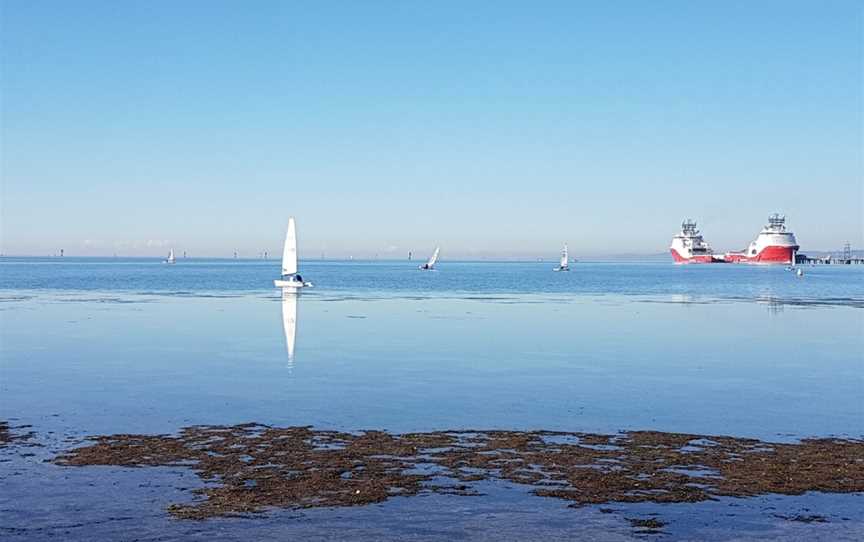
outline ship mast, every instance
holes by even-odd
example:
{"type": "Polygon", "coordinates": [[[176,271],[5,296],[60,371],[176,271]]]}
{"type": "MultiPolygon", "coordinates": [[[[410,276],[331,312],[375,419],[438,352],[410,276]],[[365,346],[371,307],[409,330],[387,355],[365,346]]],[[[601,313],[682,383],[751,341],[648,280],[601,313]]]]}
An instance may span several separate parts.
{"type": "Polygon", "coordinates": [[[778,213],[773,213],[775,214],[770,215],[768,220],[769,222],[767,229],[780,232],[785,231],[785,216],[778,213]]]}
{"type": "Polygon", "coordinates": [[[686,235],[691,235],[695,236],[699,233],[696,227],[696,222],[692,219],[685,219],[682,223],[682,233],[686,235]]]}

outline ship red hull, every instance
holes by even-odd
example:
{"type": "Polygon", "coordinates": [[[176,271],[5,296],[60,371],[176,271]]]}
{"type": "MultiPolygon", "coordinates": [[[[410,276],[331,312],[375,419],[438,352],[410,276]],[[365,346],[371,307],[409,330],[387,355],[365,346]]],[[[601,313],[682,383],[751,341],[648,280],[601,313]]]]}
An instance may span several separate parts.
{"type": "Polygon", "coordinates": [[[730,263],[747,263],[770,264],[792,264],[795,251],[798,247],[790,246],[767,246],[755,256],[749,257],[742,253],[726,253],[725,260],[730,263]]]}

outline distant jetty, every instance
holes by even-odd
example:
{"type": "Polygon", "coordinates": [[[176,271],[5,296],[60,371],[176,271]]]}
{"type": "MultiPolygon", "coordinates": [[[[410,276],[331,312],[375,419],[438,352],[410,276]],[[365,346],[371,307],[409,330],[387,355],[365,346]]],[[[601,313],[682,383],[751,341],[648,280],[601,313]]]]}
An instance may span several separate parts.
{"type": "Polygon", "coordinates": [[[828,265],[832,264],[839,265],[864,264],[864,255],[859,251],[853,251],[850,244],[846,243],[841,253],[830,253],[819,256],[809,257],[805,254],[797,254],[795,264],[817,264],[828,265]]]}

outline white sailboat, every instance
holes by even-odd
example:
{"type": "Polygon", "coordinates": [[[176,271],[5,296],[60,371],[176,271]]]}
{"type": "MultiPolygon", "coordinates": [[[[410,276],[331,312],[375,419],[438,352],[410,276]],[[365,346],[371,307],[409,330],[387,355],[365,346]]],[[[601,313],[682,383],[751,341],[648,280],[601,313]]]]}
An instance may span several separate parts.
{"type": "Polygon", "coordinates": [[[283,249],[281,278],[274,280],[274,286],[282,288],[294,288],[311,287],[312,283],[303,281],[302,277],[298,274],[297,253],[296,231],[294,218],[290,216],[283,249]]]}
{"type": "Polygon", "coordinates": [[[439,257],[440,247],[436,247],[435,251],[425,264],[419,266],[419,269],[424,270],[433,270],[436,263],[439,257]]]}
{"type": "Polygon", "coordinates": [[[176,262],[175,256],[173,248],[169,250],[169,254],[166,260],[164,260],[164,263],[169,264],[175,264],[176,262]]]}
{"type": "Polygon", "coordinates": [[[554,268],[554,271],[569,271],[569,261],[568,248],[566,243],[565,243],[562,250],[559,265],[558,267],[554,268]]]}
{"type": "Polygon", "coordinates": [[[283,327],[285,336],[287,352],[289,364],[293,361],[295,348],[297,317],[297,299],[298,295],[296,289],[290,288],[284,288],[282,291],[282,311],[283,327]]]}

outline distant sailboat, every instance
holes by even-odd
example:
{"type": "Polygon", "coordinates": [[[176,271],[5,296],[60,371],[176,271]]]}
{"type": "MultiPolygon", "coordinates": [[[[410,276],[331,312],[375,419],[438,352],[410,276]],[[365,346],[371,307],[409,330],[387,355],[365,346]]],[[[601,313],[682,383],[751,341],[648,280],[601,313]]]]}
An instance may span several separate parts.
{"type": "Polygon", "coordinates": [[[289,363],[293,362],[295,347],[296,330],[297,318],[297,299],[298,295],[296,289],[290,288],[284,288],[282,291],[282,311],[283,327],[285,336],[288,359],[289,363]]]}
{"type": "Polygon", "coordinates": [[[553,269],[556,271],[569,271],[569,263],[568,248],[566,243],[565,243],[562,250],[559,265],[559,266],[553,269]]]}
{"type": "Polygon", "coordinates": [[[176,262],[174,251],[173,249],[170,249],[169,254],[167,258],[164,262],[164,263],[169,264],[175,264],[176,262]]]}
{"type": "Polygon", "coordinates": [[[419,269],[424,270],[433,270],[435,265],[437,262],[439,255],[440,247],[436,247],[434,252],[427,262],[419,267],[419,269]]]}
{"type": "Polygon", "coordinates": [[[312,286],[311,282],[304,282],[302,278],[298,273],[296,232],[294,218],[290,217],[283,250],[281,278],[273,281],[276,287],[287,288],[299,288],[312,286]]]}

